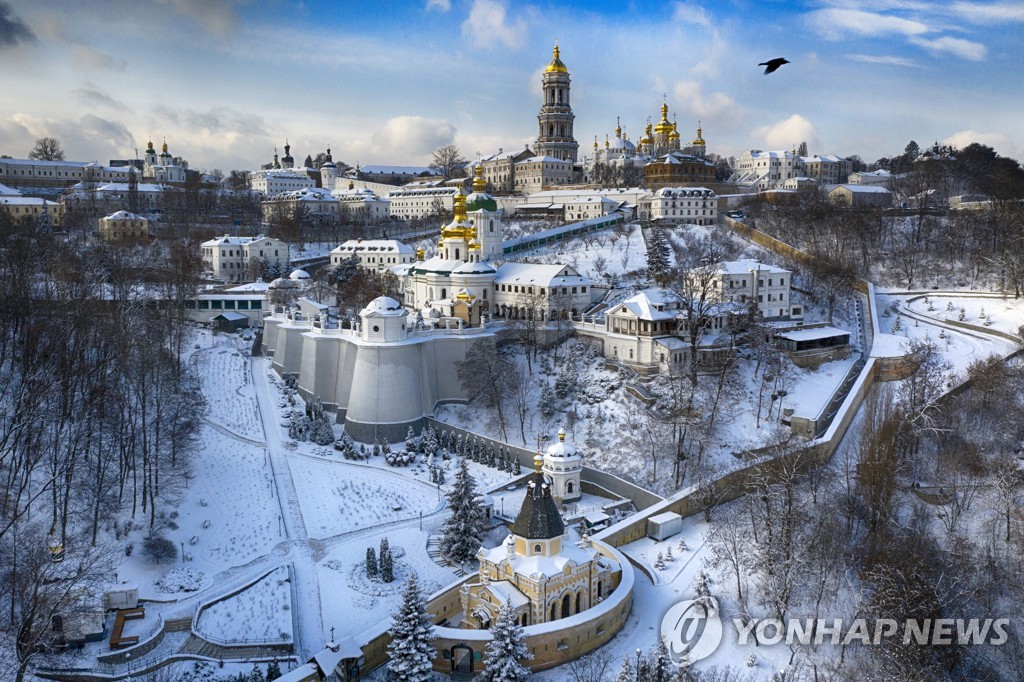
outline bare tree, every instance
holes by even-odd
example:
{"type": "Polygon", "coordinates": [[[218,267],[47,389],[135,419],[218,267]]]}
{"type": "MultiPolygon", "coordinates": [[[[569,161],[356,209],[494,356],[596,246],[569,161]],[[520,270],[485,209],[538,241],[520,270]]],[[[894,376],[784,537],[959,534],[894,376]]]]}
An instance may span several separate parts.
{"type": "Polygon", "coordinates": [[[64,151],[58,138],[46,136],[36,140],[34,146],[28,155],[28,159],[51,161],[63,161],[65,158],[64,151]]]}
{"type": "Polygon", "coordinates": [[[457,146],[453,144],[449,144],[440,148],[434,152],[430,166],[430,170],[438,175],[442,175],[446,179],[464,176],[464,167],[467,161],[462,155],[457,146]]]}

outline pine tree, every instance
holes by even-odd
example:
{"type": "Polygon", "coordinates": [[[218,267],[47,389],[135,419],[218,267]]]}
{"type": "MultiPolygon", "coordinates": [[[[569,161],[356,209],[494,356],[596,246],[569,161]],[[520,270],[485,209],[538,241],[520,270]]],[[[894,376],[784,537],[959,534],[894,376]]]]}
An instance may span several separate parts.
{"type": "Polygon", "coordinates": [[[272,660],[269,664],[268,662],[266,677],[267,682],[271,682],[281,677],[282,675],[279,664],[276,660],[272,660]]]}
{"type": "Polygon", "coordinates": [[[517,476],[521,474],[521,465],[517,456],[513,460],[513,475],[517,476]]]}
{"type": "Polygon", "coordinates": [[[663,555],[659,550],[654,564],[654,568],[658,570],[663,570],[665,567],[665,563],[663,555]]]}
{"type": "Polygon", "coordinates": [[[376,580],[378,573],[376,554],[372,547],[368,547],[366,551],[365,565],[367,577],[371,580],[376,580]]]}
{"type": "Polygon", "coordinates": [[[250,673],[248,678],[250,682],[265,682],[265,678],[262,670],[259,668],[257,663],[253,663],[253,668],[250,673]]]}
{"type": "Polygon", "coordinates": [[[630,657],[626,656],[623,661],[623,665],[616,678],[615,677],[615,682],[635,682],[635,678],[630,657]]]}
{"type": "Polygon", "coordinates": [[[496,621],[491,630],[492,640],[486,647],[487,661],[481,679],[485,682],[523,682],[530,677],[530,670],[520,662],[533,659],[524,641],[524,631],[518,623],[509,600],[500,607],[496,621]]]}
{"type": "Polygon", "coordinates": [[[485,519],[484,513],[476,499],[477,495],[474,478],[469,474],[466,459],[459,460],[459,468],[452,487],[447,496],[448,505],[452,512],[450,517],[446,520],[442,529],[441,550],[450,560],[460,564],[474,558],[481,545],[485,519]]]}
{"type": "Polygon", "coordinates": [[[673,666],[665,643],[663,637],[658,637],[656,651],[653,662],[652,679],[665,681],[670,680],[673,666]]]}
{"type": "Polygon", "coordinates": [[[672,563],[674,560],[671,544],[667,548],[665,556],[665,563],[672,563]]]}
{"type": "Polygon", "coordinates": [[[392,640],[388,647],[389,658],[388,669],[395,682],[427,682],[433,677],[431,661],[437,656],[432,643],[435,637],[430,617],[426,610],[426,601],[420,591],[414,574],[409,578],[401,606],[393,618],[393,624],[389,632],[392,640]]]}
{"type": "Polygon", "coordinates": [[[417,451],[415,434],[411,425],[408,429],[407,434],[405,440],[405,448],[407,453],[414,453],[417,451]]]}

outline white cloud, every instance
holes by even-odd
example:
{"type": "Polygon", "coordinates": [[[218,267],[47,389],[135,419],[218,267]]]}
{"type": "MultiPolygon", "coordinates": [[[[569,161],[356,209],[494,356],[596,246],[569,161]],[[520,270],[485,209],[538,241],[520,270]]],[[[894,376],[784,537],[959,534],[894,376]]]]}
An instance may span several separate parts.
{"type": "Polygon", "coordinates": [[[127,62],[123,59],[117,58],[84,44],[73,44],[71,48],[73,65],[77,68],[89,71],[107,70],[122,71],[126,70],[127,62]]]}
{"type": "Polygon", "coordinates": [[[462,25],[462,34],[473,41],[474,45],[478,47],[493,47],[500,43],[509,48],[519,48],[524,44],[526,33],[526,22],[521,18],[509,22],[505,5],[497,0],[474,0],[469,16],[462,25]]]}
{"type": "Polygon", "coordinates": [[[451,0],[427,0],[426,6],[426,10],[437,10],[443,13],[446,13],[451,10],[451,0]]]}
{"type": "Polygon", "coordinates": [[[802,142],[806,141],[812,154],[821,146],[815,128],[811,122],[798,114],[793,115],[772,125],[759,127],[752,131],[752,137],[764,140],[766,147],[773,149],[794,149],[802,142]]]}
{"type": "Polygon", "coordinates": [[[1014,158],[1021,158],[1024,154],[1024,147],[1016,143],[1008,136],[1000,133],[982,132],[969,129],[954,133],[941,141],[942,145],[948,145],[958,148],[962,148],[974,143],[990,146],[1002,155],[1014,158]]]}
{"type": "Polygon", "coordinates": [[[687,2],[676,2],[673,14],[673,21],[689,25],[694,24],[704,26],[711,26],[711,19],[708,13],[703,7],[687,2]]]}
{"type": "Polygon", "coordinates": [[[714,122],[715,127],[720,130],[727,130],[736,126],[745,117],[745,112],[729,94],[720,91],[716,92],[705,93],[701,84],[695,81],[683,81],[676,84],[673,90],[674,99],[685,113],[704,122],[714,122]]]}
{"type": "Polygon", "coordinates": [[[983,61],[987,53],[987,49],[985,45],[971,41],[947,36],[931,39],[915,37],[910,38],[911,43],[934,53],[946,53],[973,61],[983,61]]]}
{"type": "Polygon", "coordinates": [[[124,124],[101,118],[92,114],[85,114],[76,120],[44,118],[18,113],[11,117],[13,125],[9,126],[7,131],[28,153],[36,137],[51,136],[58,138],[62,143],[69,160],[105,161],[128,153],[133,147],[133,136],[124,124]]]}
{"type": "Polygon", "coordinates": [[[846,58],[850,60],[865,63],[899,66],[915,68],[919,68],[918,64],[912,60],[907,58],[889,55],[847,54],[846,58]]]}
{"type": "Polygon", "coordinates": [[[929,26],[918,21],[852,9],[831,9],[813,10],[806,18],[810,26],[824,38],[830,40],[840,40],[850,34],[867,37],[896,34],[910,36],[921,35],[929,31],[929,26]]]}
{"type": "Polygon", "coordinates": [[[1002,2],[990,3],[968,2],[954,2],[950,9],[962,19],[973,23],[984,24],[1024,22],[1024,6],[1018,2],[1002,2]]]}
{"type": "Polygon", "coordinates": [[[369,146],[355,144],[351,146],[358,151],[370,154],[381,163],[390,162],[389,159],[404,159],[428,161],[433,151],[456,140],[456,128],[446,120],[404,115],[389,119],[382,128],[372,135],[369,146]]]}
{"type": "Polygon", "coordinates": [[[222,36],[232,31],[238,25],[238,17],[235,10],[235,5],[244,4],[245,0],[160,0],[161,4],[170,5],[181,14],[191,17],[207,32],[214,35],[222,36]]]}

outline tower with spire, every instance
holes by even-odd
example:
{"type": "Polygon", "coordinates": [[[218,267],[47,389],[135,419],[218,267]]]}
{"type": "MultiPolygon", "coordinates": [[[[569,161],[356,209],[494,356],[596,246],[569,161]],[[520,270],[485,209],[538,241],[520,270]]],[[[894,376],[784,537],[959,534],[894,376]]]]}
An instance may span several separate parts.
{"type": "Polygon", "coordinates": [[[284,151],[285,153],[281,160],[281,164],[282,168],[289,169],[294,168],[294,158],[290,154],[290,145],[286,138],[286,142],[284,146],[284,151]]]}
{"type": "Polygon", "coordinates": [[[570,95],[571,79],[567,68],[560,58],[560,52],[557,42],[553,49],[553,60],[546,66],[542,79],[542,104],[538,117],[538,135],[534,150],[538,156],[547,156],[576,163],[579,146],[573,135],[574,115],[571,108],[570,95]]]}

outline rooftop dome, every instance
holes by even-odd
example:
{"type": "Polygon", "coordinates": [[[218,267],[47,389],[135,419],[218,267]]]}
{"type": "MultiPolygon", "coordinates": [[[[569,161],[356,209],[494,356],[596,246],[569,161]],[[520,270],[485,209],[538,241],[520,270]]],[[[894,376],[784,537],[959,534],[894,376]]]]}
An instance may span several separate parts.
{"type": "Polygon", "coordinates": [[[305,271],[301,269],[295,269],[290,273],[289,278],[294,281],[306,280],[310,279],[310,275],[305,271]]]}
{"type": "Polygon", "coordinates": [[[482,261],[480,262],[465,262],[456,267],[452,272],[452,274],[494,274],[496,271],[494,267],[487,261],[482,261]]]}
{"type": "Polygon", "coordinates": [[[547,456],[559,458],[567,458],[578,457],[577,451],[574,445],[565,441],[566,433],[563,427],[558,432],[559,441],[548,448],[546,452],[547,456]]]}
{"type": "Polygon", "coordinates": [[[386,296],[381,296],[371,301],[358,315],[363,316],[373,314],[392,317],[397,316],[401,316],[405,314],[401,304],[394,299],[386,296]]]}
{"type": "Polygon", "coordinates": [[[545,73],[568,73],[567,67],[565,65],[560,59],[560,53],[558,45],[556,44],[553,49],[553,59],[547,66],[545,69],[545,73]]]}

